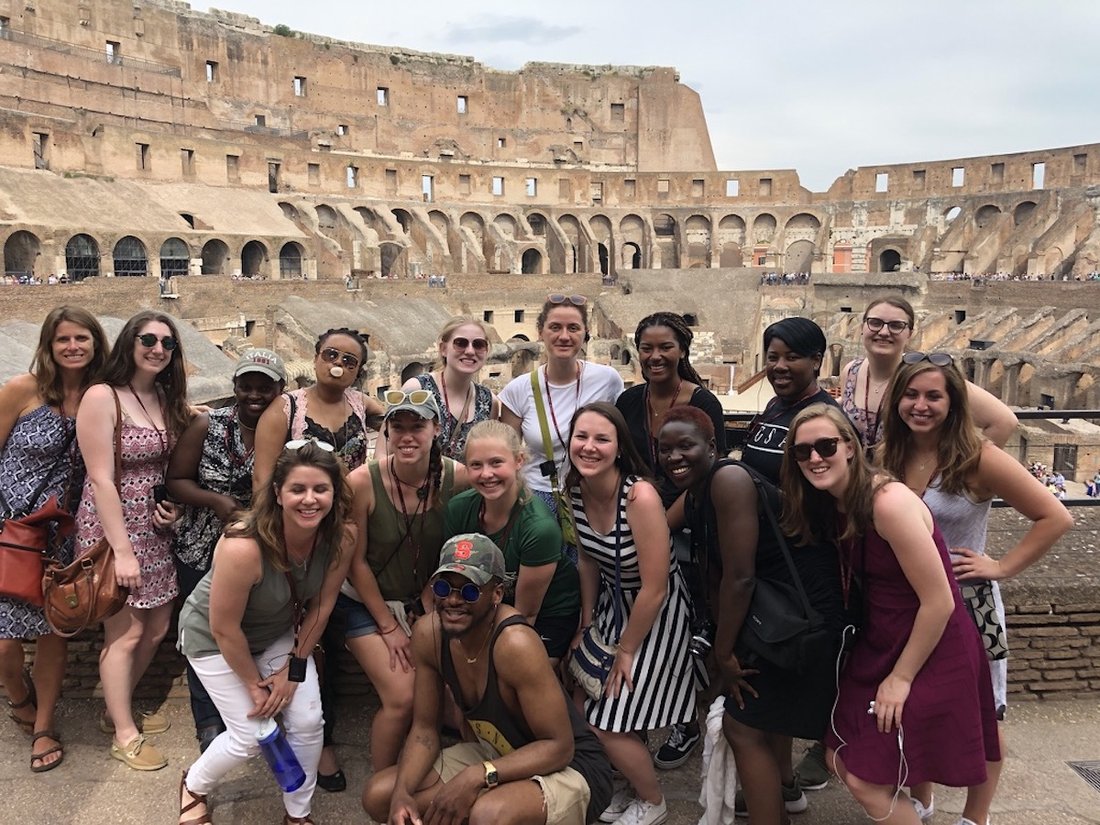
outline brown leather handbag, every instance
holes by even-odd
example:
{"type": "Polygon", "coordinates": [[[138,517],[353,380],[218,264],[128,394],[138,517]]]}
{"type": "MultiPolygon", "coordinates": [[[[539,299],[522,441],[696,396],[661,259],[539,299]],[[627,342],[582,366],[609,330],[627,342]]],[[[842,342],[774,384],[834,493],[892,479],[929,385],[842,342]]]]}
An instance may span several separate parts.
{"type": "MultiPolygon", "coordinates": [[[[67,638],[77,635],[86,628],[115,614],[124,606],[129,595],[129,588],[117,584],[114,552],[106,538],[102,538],[87,552],[65,567],[57,560],[49,561],[42,579],[45,619],[54,633],[67,638]]],[[[115,440],[115,485],[121,497],[121,407],[117,395],[112,387],[116,407],[115,440]]]]}
{"type": "MultiPolygon", "coordinates": [[[[56,540],[60,541],[73,531],[73,520],[71,515],[60,507],[56,496],[51,495],[40,508],[22,517],[10,516],[0,519],[0,596],[18,599],[38,607],[43,606],[42,579],[51,540],[50,525],[56,524],[56,540]]],[[[38,500],[40,494],[31,500],[38,500]]]]}

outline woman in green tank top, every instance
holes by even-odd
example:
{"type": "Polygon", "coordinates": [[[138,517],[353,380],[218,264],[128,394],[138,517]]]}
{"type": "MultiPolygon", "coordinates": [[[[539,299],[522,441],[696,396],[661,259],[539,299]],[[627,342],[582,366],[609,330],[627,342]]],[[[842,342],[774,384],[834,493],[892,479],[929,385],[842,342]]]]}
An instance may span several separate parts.
{"type": "Polygon", "coordinates": [[[225,531],[214,552],[213,566],[187,600],[180,614],[179,648],[199,676],[227,726],[185,774],[180,791],[181,820],[206,821],[207,795],[227,771],[259,753],[255,735],[259,721],[281,716],[288,741],[305,771],[306,780],[297,790],[284,794],[285,823],[308,823],[324,734],[317,674],[311,654],[327,622],[349,568],[351,535],[347,524],[352,494],[343,467],[330,446],[311,440],[289,442],[277,460],[271,484],[260,488],[251,511],[225,531]]]}
{"type": "Polygon", "coordinates": [[[371,761],[374,772],[394,765],[411,724],[413,684],[409,635],[412,621],[434,602],[430,594],[422,601],[428,581],[436,569],[444,538],[444,509],[452,494],[469,486],[464,466],[442,455],[437,438],[440,414],[438,403],[429,390],[392,390],[385,393],[388,406],[382,427],[388,443],[388,454],[353,471],[348,478],[354,492],[353,519],[358,533],[347,585],[342,589],[338,606],[346,618],[346,644],[379,694],[381,707],[371,724],[371,761]]]}

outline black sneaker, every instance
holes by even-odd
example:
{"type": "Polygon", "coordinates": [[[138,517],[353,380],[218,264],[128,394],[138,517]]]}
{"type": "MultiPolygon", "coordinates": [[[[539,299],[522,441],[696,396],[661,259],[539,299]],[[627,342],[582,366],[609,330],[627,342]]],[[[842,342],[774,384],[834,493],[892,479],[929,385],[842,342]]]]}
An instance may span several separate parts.
{"type": "Polygon", "coordinates": [[[686,763],[695,747],[700,741],[700,731],[697,723],[673,725],[668,740],[656,753],[653,760],[656,767],[665,770],[675,769],[686,763]]]}
{"type": "Polygon", "coordinates": [[[828,783],[831,775],[825,762],[825,750],[822,742],[816,742],[811,747],[807,748],[802,759],[795,769],[801,788],[812,791],[823,789],[828,783]]]}
{"type": "MultiPolygon", "coordinates": [[[[797,814],[806,811],[808,807],[808,801],[800,786],[797,775],[790,786],[782,785],[781,790],[785,808],[788,814],[797,814]]],[[[738,818],[748,818],[748,811],[743,792],[738,790],[735,796],[734,814],[738,818]]]]}

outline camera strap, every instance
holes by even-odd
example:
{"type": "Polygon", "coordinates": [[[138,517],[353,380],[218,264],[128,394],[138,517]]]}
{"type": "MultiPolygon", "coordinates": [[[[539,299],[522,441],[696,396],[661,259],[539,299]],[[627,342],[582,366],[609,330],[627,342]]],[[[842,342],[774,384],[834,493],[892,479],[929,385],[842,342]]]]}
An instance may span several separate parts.
{"type": "Polygon", "coordinates": [[[290,571],[286,569],[284,572],[290,591],[291,596],[294,636],[292,649],[290,654],[292,658],[296,657],[299,641],[299,636],[304,618],[304,605],[299,597],[296,583],[290,571]]]}
{"type": "Polygon", "coordinates": [[[534,404],[539,422],[543,445],[543,450],[548,460],[554,464],[554,471],[548,476],[554,490],[560,492],[557,464],[554,458],[554,449],[538,376],[538,367],[534,367],[530,374],[534,404]]]}

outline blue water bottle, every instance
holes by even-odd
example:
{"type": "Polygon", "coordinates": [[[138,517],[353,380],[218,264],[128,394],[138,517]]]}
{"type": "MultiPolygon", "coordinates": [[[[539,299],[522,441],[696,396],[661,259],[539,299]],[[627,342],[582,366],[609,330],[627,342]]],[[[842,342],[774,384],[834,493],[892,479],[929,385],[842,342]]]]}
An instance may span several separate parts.
{"type": "Polygon", "coordinates": [[[287,740],[283,731],[273,719],[268,718],[260,721],[256,734],[256,740],[277,782],[284,792],[293,792],[302,786],[305,780],[305,773],[296,755],[287,740]]]}

